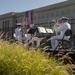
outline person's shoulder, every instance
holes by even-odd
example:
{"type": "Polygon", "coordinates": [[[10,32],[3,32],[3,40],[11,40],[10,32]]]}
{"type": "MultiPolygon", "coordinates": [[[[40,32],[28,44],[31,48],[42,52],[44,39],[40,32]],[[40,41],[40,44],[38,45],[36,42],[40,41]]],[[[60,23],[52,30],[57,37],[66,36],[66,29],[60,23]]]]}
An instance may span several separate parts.
{"type": "Polygon", "coordinates": [[[66,23],[63,23],[62,26],[64,26],[68,25],[67,21],[66,23]]]}
{"type": "Polygon", "coordinates": [[[66,25],[64,22],[60,27],[60,28],[64,28],[66,25]]]}
{"type": "Polygon", "coordinates": [[[66,22],[64,23],[62,24],[65,25],[68,23],[66,22]]]}
{"type": "Polygon", "coordinates": [[[20,30],[17,28],[15,28],[15,31],[20,30]]]}
{"type": "Polygon", "coordinates": [[[15,30],[17,29],[19,28],[15,28],[15,30]]]}
{"type": "Polygon", "coordinates": [[[67,26],[71,26],[70,23],[67,22],[63,25],[67,26]]]}
{"type": "Polygon", "coordinates": [[[70,24],[71,23],[65,22],[64,25],[70,24]]]}

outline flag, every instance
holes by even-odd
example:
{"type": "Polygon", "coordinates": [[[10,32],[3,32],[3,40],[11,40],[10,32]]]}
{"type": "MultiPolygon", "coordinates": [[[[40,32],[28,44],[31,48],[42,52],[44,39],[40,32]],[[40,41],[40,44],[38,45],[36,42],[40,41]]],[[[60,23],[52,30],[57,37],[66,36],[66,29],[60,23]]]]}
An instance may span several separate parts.
{"type": "Polygon", "coordinates": [[[23,28],[25,28],[25,14],[22,20],[22,22],[23,28]]]}
{"type": "Polygon", "coordinates": [[[29,28],[29,26],[32,22],[32,11],[26,11],[25,16],[26,14],[26,22],[25,25],[26,23],[26,28],[29,28]]]}

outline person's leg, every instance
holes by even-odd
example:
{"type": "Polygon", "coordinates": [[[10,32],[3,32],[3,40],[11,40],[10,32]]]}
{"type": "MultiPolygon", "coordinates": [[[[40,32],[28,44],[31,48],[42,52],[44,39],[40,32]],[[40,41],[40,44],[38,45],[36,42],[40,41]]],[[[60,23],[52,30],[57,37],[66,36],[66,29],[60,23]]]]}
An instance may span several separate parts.
{"type": "Polygon", "coordinates": [[[59,40],[55,40],[55,49],[57,47],[59,42],[57,41],[59,40]]]}
{"type": "Polygon", "coordinates": [[[38,37],[34,37],[33,36],[32,41],[36,41],[36,47],[39,47],[40,45],[40,39],[38,37]]]}
{"type": "Polygon", "coordinates": [[[23,42],[24,41],[28,39],[26,37],[22,37],[23,42]]]}
{"type": "Polygon", "coordinates": [[[35,47],[40,47],[40,39],[37,37],[36,43],[37,41],[37,46],[35,47]]]}
{"type": "Polygon", "coordinates": [[[55,49],[55,39],[51,39],[51,45],[52,49],[55,49]]]}
{"type": "Polygon", "coordinates": [[[52,36],[51,39],[51,45],[54,50],[57,46],[58,44],[58,39],[59,39],[63,38],[59,35],[57,36],[52,36]]]}
{"type": "Polygon", "coordinates": [[[22,36],[17,36],[18,41],[22,43],[22,36]]]}
{"type": "Polygon", "coordinates": [[[32,38],[31,34],[25,34],[25,37],[30,40],[32,38]]]}

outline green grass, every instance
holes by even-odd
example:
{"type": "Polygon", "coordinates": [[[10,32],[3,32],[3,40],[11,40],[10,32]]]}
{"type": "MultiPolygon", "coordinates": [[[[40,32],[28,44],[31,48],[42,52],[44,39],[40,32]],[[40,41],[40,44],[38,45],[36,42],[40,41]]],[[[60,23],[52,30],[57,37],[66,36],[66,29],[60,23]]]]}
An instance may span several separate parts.
{"type": "Polygon", "coordinates": [[[53,58],[51,56],[49,59],[48,54],[45,54],[47,53],[41,51],[38,49],[39,50],[35,50],[33,49],[29,50],[25,48],[21,45],[13,43],[13,44],[10,43],[6,41],[5,42],[1,40],[0,41],[0,75],[70,75],[67,70],[67,67],[65,66],[60,66],[57,61],[53,58]]]}

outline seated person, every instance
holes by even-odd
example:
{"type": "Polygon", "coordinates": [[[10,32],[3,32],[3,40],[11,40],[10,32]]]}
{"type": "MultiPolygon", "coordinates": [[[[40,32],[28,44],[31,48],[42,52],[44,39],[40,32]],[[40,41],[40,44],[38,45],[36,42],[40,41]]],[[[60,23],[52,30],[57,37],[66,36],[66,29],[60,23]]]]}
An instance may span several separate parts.
{"type": "MultiPolygon", "coordinates": [[[[59,19],[58,22],[59,27],[55,29],[57,30],[56,31],[57,33],[60,32],[60,35],[53,36],[50,38],[51,42],[51,47],[52,45],[53,50],[57,47],[58,43],[58,39],[62,39],[66,30],[71,29],[71,26],[68,22],[68,18],[64,17],[61,18],[63,19],[59,19]]],[[[65,37],[64,39],[68,40],[70,37],[66,36],[65,37]]]]}
{"type": "Polygon", "coordinates": [[[28,30],[27,28],[27,33],[32,35],[30,37],[31,41],[32,39],[32,44],[35,40],[36,44],[36,47],[39,47],[40,45],[40,39],[37,37],[36,37],[35,33],[37,32],[37,28],[33,25],[35,24],[30,24],[30,28],[28,30]]]}
{"type": "Polygon", "coordinates": [[[54,35],[57,35],[61,33],[57,33],[56,30],[59,26],[58,24],[58,20],[54,20],[55,23],[53,29],[54,35]]]}
{"type": "Polygon", "coordinates": [[[23,36],[22,25],[21,23],[17,23],[17,28],[15,30],[15,35],[17,36],[14,38],[20,42],[25,41],[27,38],[23,36]]]}

